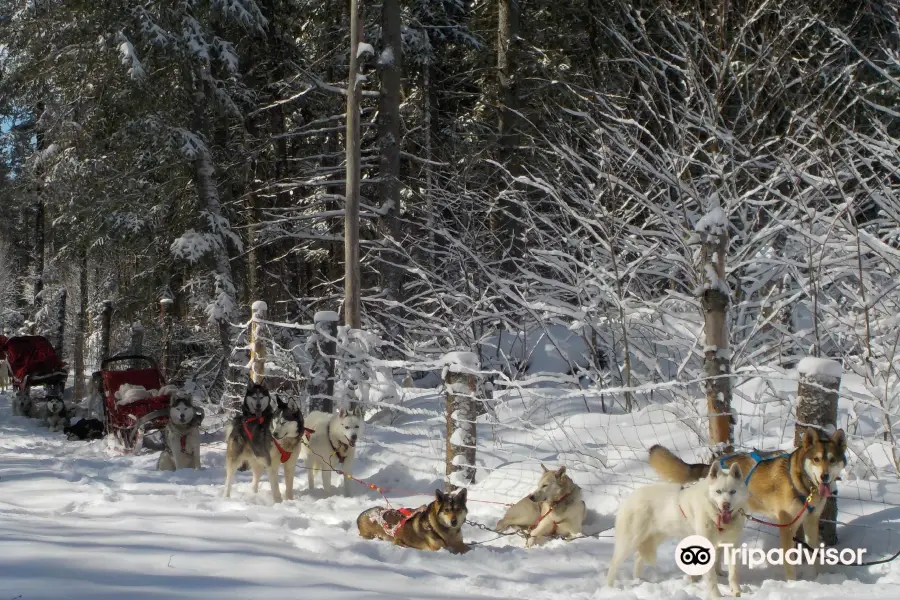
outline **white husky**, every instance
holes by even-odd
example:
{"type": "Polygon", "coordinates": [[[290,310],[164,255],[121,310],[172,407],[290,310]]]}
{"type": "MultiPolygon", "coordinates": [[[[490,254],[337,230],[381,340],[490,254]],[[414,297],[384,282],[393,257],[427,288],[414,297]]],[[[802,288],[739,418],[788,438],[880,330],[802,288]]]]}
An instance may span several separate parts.
{"type": "MultiPolygon", "coordinates": [[[[639,578],[643,562],[655,564],[657,548],[665,539],[701,535],[718,547],[722,544],[737,545],[746,520],[743,509],[749,499],[749,492],[739,465],[733,464],[727,472],[720,469],[718,461],[713,463],[708,476],[689,486],[671,483],[659,483],[637,489],[620,507],[615,519],[615,548],[608,572],[607,585],[613,586],[618,566],[636,551],[634,577],[639,578]]],[[[705,575],[711,599],[720,598],[717,581],[716,569],[712,569],[705,575]]],[[[736,561],[729,561],[729,584],[734,596],[740,595],[736,561]]]]}
{"type": "MultiPolygon", "coordinates": [[[[364,428],[364,420],[357,414],[341,409],[338,413],[332,414],[315,411],[306,416],[304,426],[309,432],[307,443],[303,445],[301,455],[305,461],[308,477],[309,489],[313,491],[316,471],[320,469],[324,491],[328,494],[332,493],[332,472],[340,470],[348,476],[352,474],[352,469],[357,442],[364,428]]],[[[349,495],[349,479],[345,476],[343,486],[343,495],[349,495]]]]}

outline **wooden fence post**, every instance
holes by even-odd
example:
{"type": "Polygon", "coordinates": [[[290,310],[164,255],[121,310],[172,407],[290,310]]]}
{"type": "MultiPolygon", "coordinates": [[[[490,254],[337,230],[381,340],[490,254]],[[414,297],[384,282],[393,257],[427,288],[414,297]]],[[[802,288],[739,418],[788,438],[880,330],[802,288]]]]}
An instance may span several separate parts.
{"type": "Polygon", "coordinates": [[[174,375],[174,362],[172,337],[173,333],[173,318],[174,300],[170,297],[166,295],[160,299],[160,313],[162,321],[163,335],[163,348],[162,367],[163,373],[167,381],[174,375]]]}
{"type": "Polygon", "coordinates": [[[113,309],[113,303],[109,300],[102,301],[101,322],[101,331],[100,344],[99,361],[98,370],[102,364],[102,361],[109,357],[110,343],[111,325],[113,309]]]}
{"type": "Polygon", "coordinates": [[[339,315],[332,311],[320,311],[315,313],[314,318],[315,330],[312,335],[308,347],[313,360],[308,388],[309,404],[309,411],[315,410],[329,413],[333,412],[334,406],[333,401],[337,328],[339,321],[339,315]]]}
{"type": "Polygon", "coordinates": [[[250,376],[253,381],[258,384],[262,384],[265,374],[265,362],[266,354],[265,337],[264,333],[266,328],[262,320],[265,320],[267,313],[267,304],[263,301],[255,301],[252,305],[251,310],[252,314],[250,328],[250,354],[251,362],[250,376]]]}
{"type": "MultiPolygon", "coordinates": [[[[140,321],[136,321],[131,325],[130,332],[129,354],[138,355],[143,354],[143,341],[144,329],[142,324],[140,321]]],[[[132,368],[140,368],[139,361],[132,361],[132,368]]]]}
{"type": "MultiPolygon", "coordinates": [[[[836,429],[837,421],[838,393],[842,377],[842,367],[839,361],[810,357],[801,360],[798,366],[799,382],[798,386],[794,446],[799,448],[803,434],[810,425],[825,435],[831,436],[836,429]]],[[[836,528],[837,512],[836,497],[832,495],[827,501],[820,521],[820,540],[827,545],[834,546],[837,542],[836,528]]]]}
{"type": "Polygon", "coordinates": [[[475,479],[476,449],[477,435],[476,428],[477,406],[479,402],[477,398],[479,361],[477,354],[470,352],[453,352],[445,355],[442,362],[444,366],[442,375],[446,397],[446,436],[445,491],[449,493],[472,484],[475,479]]]}
{"type": "Polygon", "coordinates": [[[710,444],[719,452],[730,452],[733,439],[733,418],[731,412],[732,392],[730,378],[730,356],[729,339],[726,320],[730,293],[725,280],[725,257],[728,245],[727,218],[723,210],[717,206],[699,220],[695,227],[701,246],[701,268],[703,285],[700,289],[700,298],[705,324],[704,368],[706,376],[705,387],[709,417],[709,428],[710,444]]]}

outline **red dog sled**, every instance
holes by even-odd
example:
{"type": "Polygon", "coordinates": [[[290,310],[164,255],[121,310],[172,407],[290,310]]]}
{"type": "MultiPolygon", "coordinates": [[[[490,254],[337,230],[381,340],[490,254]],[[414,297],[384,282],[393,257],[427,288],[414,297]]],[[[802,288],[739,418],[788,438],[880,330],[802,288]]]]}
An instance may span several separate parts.
{"type": "Polygon", "coordinates": [[[133,453],[139,450],[143,437],[147,433],[165,428],[169,418],[169,395],[165,393],[158,393],[151,396],[126,402],[115,396],[124,384],[142,387],[147,390],[162,390],[165,385],[165,380],[154,359],[143,355],[118,355],[102,360],[100,375],[101,375],[104,415],[108,431],[114,434],[126,452],[133,453]],[[109,367],[115,364],[120,365],[139,362],[147,363],[149,367],[139,368],[129,366],[123,370],[114,370],[109,367]]]}
{"type": "Polygon", "coordinates": [[[62,397],[68,373],[67,365],[59,360],[51,343],[44,336],[18,336],[7,338],[0,336],[0,358],[5,358],[11,370],[13,383],[17,394],[28,396],[32,387],[43,387],[46,395],[56,395],[62,397]]]}

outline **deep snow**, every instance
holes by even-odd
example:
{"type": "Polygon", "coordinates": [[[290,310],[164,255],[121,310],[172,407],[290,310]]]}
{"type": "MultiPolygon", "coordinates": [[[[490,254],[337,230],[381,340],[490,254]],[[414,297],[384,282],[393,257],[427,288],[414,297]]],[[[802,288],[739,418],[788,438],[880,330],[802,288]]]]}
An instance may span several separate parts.
{"type": "MultiPolygon", "coordinates": [[[[623,599],[686,599],[705,596],[701,586],[687,583],[672,560],[673,540],[661,548],[658,568],[647,573],[654,582],[629,582],[630,562],[621,569],[619,588],[606,588],[603,583],[613,541],[611,537],[558,541],[527,551],[516,536],[490,541],[464,556],[413,551],[359,538],[354,521],[361,510],[383,501],[374,493],[356,484],[352,498],[307,493],[305,472],[297,468],[298,499],[273,506],[265,478],[258,496],[251,494],[248,473],[240,473],[233,499],[222,499],[224,445],[216,435],[205,435],[201,471],[155,472],[156,455],[110,456],[104,442],[71,442],[40,427],[36,421],[11,416],[8,399],[0,396],[0,600],[79,600],[173,598],[265,599],[306,598],[315,600],[384,598],[451,599],[501,598],[538,600],[623,599]]],[[[549,412],[537,429],[507,428],[490,450],[479,448],[480,481],[470,489],[470,519],[491,525],[503,514],[503,504],[528,491],[538,476],[540,460],[551,466],[566,462],[585,491],[589,509],[588,534],[610,527],[619,498],[635,485],[653,478],[642,466],[647,446],[661,441],[684,453],[690,432],[661,407],[650,407],[629,415],[568,414],[549,412]],[[600,434],[604,436],[603,448],[590,449],[600,434]],[[596,433],[588,439],[578,437],[588,430],[596,433]]],[[[439,400],[431,391],[404,399],[405,414],[376,416],[367,428],[355,475],[386,487],[430,493],[440,483],[441,459],[439,400]]],[[[773,599],[896,598],[900,563],[860,569],[834,568],[816,581],[782,582],[780,567],[741,572],[744,597],[773,599]]],[[[879,557],[900,540],[888,531],[900,521],[900,499],[898,483],[886,481],[847,481],[841,488],[842,521],[853,522],[841,530],[842,544],[861,544],[879,557]]],[[[773,545],[775,536],[756,527],[745,533],[747,543],[773,545]]],[[[502,403],[496,418],[521,423],[524,413],[502,403]]],[[[418,506],[429,498],[390,494],[394,506],[418,506]]],[[[467,526],[463,531],[467,540],[493,540],[496,535],[467,526]]]]}

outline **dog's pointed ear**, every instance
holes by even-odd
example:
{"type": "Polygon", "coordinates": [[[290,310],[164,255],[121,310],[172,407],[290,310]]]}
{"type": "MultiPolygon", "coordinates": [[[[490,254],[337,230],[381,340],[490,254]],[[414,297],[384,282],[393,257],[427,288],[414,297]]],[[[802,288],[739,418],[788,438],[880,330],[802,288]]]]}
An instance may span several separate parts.
{"type": "Polygon", "coordinates": [[[461,488],[455,492],[454,498],[458,503],[465,504],[467,499],[467,488],[461,488]]]}
{"type": "Polygon", "coordinates": [[[340,408],[338,414],[339,418],[343,418],[345,417],[347,413],[345,409],[344,408],[340,408]]]}
{"type": "Polygon", "coordinates": [[[547,469],[545,465],[541,463],[542,472],[545,473],[549,471],[549,469],[547,469]]]}
{"type": "Polygon", "coordinates": [[[721,467],[719,461],[713,461],[710,466],[707,476],[710,479],[715,479],[721,471],[721,467]]]}
{"type": "Polygon", "coordinates": [[[739,464],[736,462],[731,465],[729,469],[729,475],[733,478],[739,480],[743,479],[743,473],[741,468],[739,464]]]}
{"type": "Polygon", "coordinates": [[[839,447],[842,451],[846,449],[846,437],[845,433],[842,429],[838,429],[832,436],[831,441],[839,447]]]}
{"type": "Polygon", "coordinates": [[[566,468],[565,466],[561,466],[556,472],[556,477],[558,478],[562,478],[566,473],[566,468]]]}
{"type": "Polygon", "coordinates": [[[802,447],[806,449],[810,448],[818,438],[818,432],[811,426],[806,428],[803,438],[802,443],[802,447]]]}
{"type": "Polygon", "coordinates": [[[439,502],[443,502],[445,499],[445,494],[439,489],[435,489],[435,499],[439,502]]]}

